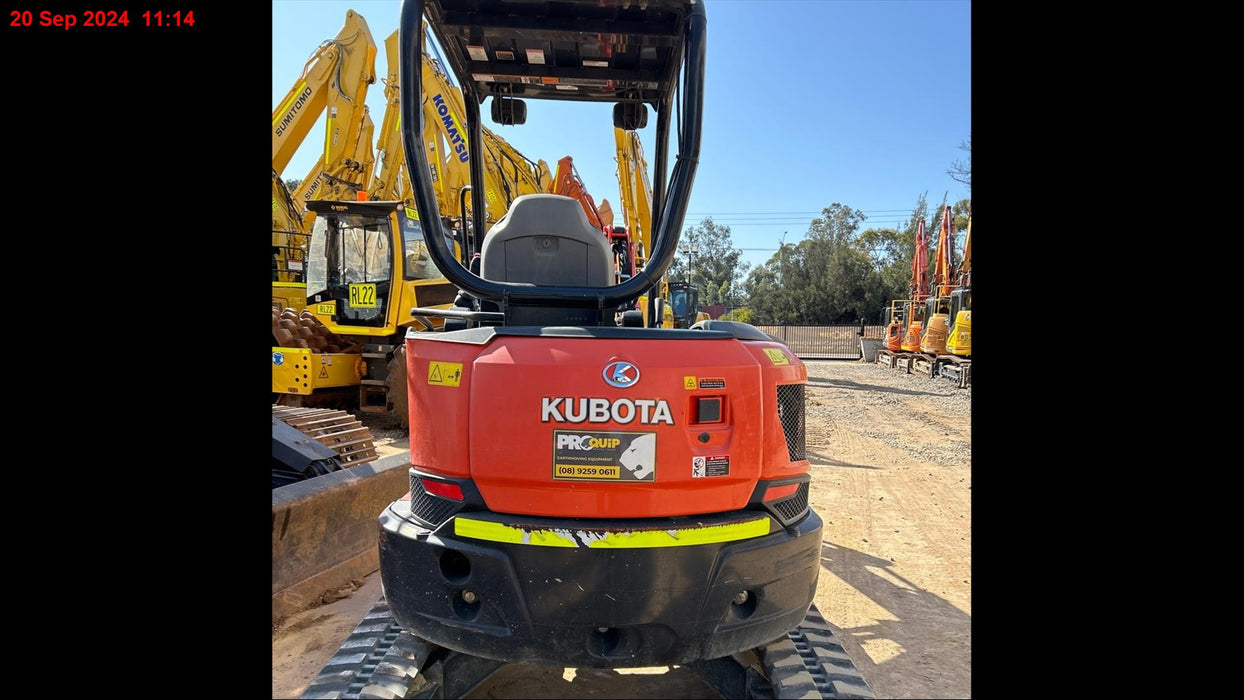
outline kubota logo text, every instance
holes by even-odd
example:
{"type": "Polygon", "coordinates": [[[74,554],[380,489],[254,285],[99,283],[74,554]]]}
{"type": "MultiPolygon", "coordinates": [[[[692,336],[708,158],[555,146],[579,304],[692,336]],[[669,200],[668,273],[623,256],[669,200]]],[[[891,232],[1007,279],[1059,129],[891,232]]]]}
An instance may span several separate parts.
{"type": "Polygon", "coordinates": [[[541,416],[542,422],[570,423],[600,423],[613,422],[621,424],[628,424],[637,421],[642,424],[660,424],[674,425],[669,405],[665,400],[637,399],[622,398],[611,401],[605,398],[542,397],[541,416]]]}

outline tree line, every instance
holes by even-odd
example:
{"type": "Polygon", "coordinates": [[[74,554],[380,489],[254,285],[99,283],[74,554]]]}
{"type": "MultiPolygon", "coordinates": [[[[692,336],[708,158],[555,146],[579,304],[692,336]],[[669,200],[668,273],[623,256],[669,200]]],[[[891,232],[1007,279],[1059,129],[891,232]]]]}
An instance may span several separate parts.
{"type": "Polygon", "coordinates": [[[761,325],[879,323],[881,313],[891,300],[908,298],[918,221],[925,219],[929,253],[929,269],[932,270],[943,209],[949,206],[954,220],[956,264],[960,255],[971,202],[967,198],[951,204],[944,200],[930,213],[926,195],[921,193],[909,219],[897,228],[862,228],[867,218],[862,212],[836,202],[823,209],[820,217],[812,219],[803,240],[784,244],[767,262],[754,268],[740,262],[741,252],[732,245],[730,228],[705,218],[700,225],[688,228],[680,242],[680,249],[697,248],[697,253],[678,255],[668,274],[670,280],[688,280],[700,289],[700,305],[721,304],[737,308],[725,318],[761,325]]]}

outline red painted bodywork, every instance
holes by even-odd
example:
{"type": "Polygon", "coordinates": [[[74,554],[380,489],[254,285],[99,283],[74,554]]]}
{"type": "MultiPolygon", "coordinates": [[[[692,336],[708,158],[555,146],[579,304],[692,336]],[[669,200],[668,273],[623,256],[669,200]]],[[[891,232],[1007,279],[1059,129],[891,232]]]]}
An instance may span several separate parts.
{"type": "Polygon", "coordinates": [[[806,367],[781,343],[728,339],[676,340],[495,336],[485,345],[422,339],[413,334],[407,341],[412,465],[420,470],[449,477],[473,479],[491,511],[552,517],[603,518],[669,517],[736,510],[746,506],[758,480],[788,477],[808,472],[808,460],[791,461],[777,408],[777,384],[806,384],[806,367]],[[552,476],[554,430],[656,432],[656,471],[653,483],[554,480],[552,476]],[[562,423],[542,421],[542,397],[667,400],[674,424],[562,423]],[[640,369],[640,381],[626,389],[610,386],[601,375],[606,365],[617,360],[631,362],[640,369]],[[730,475],[693,478],[692,456],[730,456],[730,475]],[[709,424],[694,424],[694,397],[722,396],[722,420],[709,424]],[[428,383],[430,362],[460,363],[463,371],[457,387],[428,383]],[[698,388],[698,378],[725,379],[725,388],[698,388]],[[790,364],[776,364],[763,350],[779,349],[790,364]],[[686,389],[687,377],[697,377],[696,389],[686,389]]]}

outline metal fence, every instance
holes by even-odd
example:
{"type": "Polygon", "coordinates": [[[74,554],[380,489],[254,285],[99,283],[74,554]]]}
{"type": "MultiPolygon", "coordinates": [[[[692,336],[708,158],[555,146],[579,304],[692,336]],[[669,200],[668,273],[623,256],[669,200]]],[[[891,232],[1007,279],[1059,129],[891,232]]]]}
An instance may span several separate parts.
{"type": "Polygon", "coordinates": [[[766,333],[777,338],[787,345],[796,356],[802,359],[853,359],[857,360],[861,358],[861,337],[884,338],[884,326],[856,324],[854,325],[762,325],[757,327],[766,333]]]}

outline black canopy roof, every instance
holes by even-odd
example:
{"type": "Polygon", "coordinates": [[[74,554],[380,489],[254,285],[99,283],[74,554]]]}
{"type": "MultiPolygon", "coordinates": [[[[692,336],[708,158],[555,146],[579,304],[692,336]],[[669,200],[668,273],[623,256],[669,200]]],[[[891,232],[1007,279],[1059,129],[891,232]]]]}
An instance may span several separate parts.
{"type": "Polygon", "coordinates": [[[447,67],[465,84],[473,81],[477,99],[499,94],[530,97],[609,102],[633,101],[656,103],[675,86],[682,47],[682,25],[694,0],[426,0],[426,11],[432,29],[446,54],[447,67]]]}

